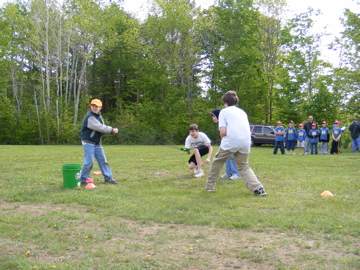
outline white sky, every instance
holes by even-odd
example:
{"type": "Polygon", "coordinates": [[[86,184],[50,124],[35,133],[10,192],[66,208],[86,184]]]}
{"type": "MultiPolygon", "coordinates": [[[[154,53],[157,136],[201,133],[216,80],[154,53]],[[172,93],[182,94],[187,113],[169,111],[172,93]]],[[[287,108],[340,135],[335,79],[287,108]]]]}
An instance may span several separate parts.
{"type": "MultiPolygon", "coordinates": [[[[337,53],[327,49],[327,45],[333,40],[334,35],[339,36],[339,34],[342,30],[342,26],[340,22],[339,18],[343,16],[344,10],[345,8],[349,8],[353,12],[360,13],[360,0],[287,0],[289,10],[296,14],[298,14],[306,11],[308,7],[312,7],[315,10],[320,9],[323,14],[315,18],[315,23],[314,32],[319,33],[324,32],[324,27],[327,27],[327,32],[332,35],[323,39],[323,59],[328,61],[335,65],[338,65],[338,60],[337,53]]],[[[141,18],[147,13],[149,0],[124,0],[122,5],[125,11],[134,13],[136,17],[141,18]]],[[[206,8],[214,3],[214,0],[196,0],[197,5],[199,5],[203,8],[206,8]]],[[[0,0],[0,6],[6,2],[11,2],[11,0],[0,0]]],[[[289,18],[292,17],[289,13],[289,18]]]]}

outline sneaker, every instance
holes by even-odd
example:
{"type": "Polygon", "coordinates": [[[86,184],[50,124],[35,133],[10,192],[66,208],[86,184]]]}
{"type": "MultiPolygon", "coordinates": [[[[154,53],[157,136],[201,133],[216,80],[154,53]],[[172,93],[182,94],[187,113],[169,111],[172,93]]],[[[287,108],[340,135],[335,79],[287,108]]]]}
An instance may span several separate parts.
{"type": "Polygon", "coordinates": [[[231,177],[233,175],[229,174],[225,174],[221,176],[221,178],[226,179],[231,177]]]}
{"type": "Polygon", "coordinates": [[[236,174],[233,174],[230,178],[229,176],[229,180],[236,180],[242,177],[236,174]]]}
{"type": "Polygon", "coordinates": [[[209,192],[214,192],[214,189],[206,188],[204,189],[209,192]]]}
{"type": "Polygon", "coordinates": [[[254,194],[257,195],[263,196],[266,195],[266,192],[264,188],[259,188],[259,189],[254,191],[254,194]]]}
{"type": "Polygon", "coordinates": [[[198,170],[198,173],[194,175],[194,178],[202,178],[200,177],[204,176],[204,171],[202,170],[198,170]]]}
{"type": "Polygon", "coordinates": [[[197,168],[194,169],[194,174],[197,174],[199,171],[199,169],[197,168]]]}
{"type": "Polygon", "coordinates": [[[112,179],[107,179],[109,180],[105,180],[106,183],[117,184],[117,182],[116,181],[112,179]]]}
{"type": "Polygon", "coordinates": [[[294,153],[293,151],[293,155],[296,155],[295,151],[294,153]]]}
{"type": "Polygon", "coordinates": [[[80,183],[80,185],[84,185],[89,184],[85,181],[87,180],[81,180],[80,183]]]}

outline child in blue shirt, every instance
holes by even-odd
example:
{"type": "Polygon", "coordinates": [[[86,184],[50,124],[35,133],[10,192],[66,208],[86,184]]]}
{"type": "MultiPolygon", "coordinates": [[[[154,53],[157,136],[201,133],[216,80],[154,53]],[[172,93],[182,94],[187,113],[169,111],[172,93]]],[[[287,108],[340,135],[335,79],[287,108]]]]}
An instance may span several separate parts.
{"type": "Polygon", "coordinates": [[[284,135],[285,131],[283,127],[282,128],[282,123],[283,122],[279,121],[277,122],[277,126],[274,131],[275,131],[275,136],[276,134],[275,141],[275,145],[274,149],[273,154],[277,154],[277,151],[280,146],[280,148],[281,154],[285,154],[284,147],[284,135]]]}
{"type": "Polygon", "coordinates": [[[330,154],[335,154],[333,153],[339,154],[339,148],[340,140],[342,132],[342,130],[339,126],[340,121],[336,120],[335,123],[335,127],[333,127],[332,132],[332,144],[330,152],[330,154]]]}
{"type": "Polygon", "coordinates": [[[330,136],[330,132],[328,128],[326,126],[326,121],[324,121],[322,122],[322,126],[320,129],[320,134],[319,138],[320,144],[320,153],[323,154],[328,154],[328,144],[330,136]]]}
{"type": "Polygon", "coordinates": [[[306,138],[306,131],[304,130],[304,126],[303,124],[299,124],[299,130],[297,132],[297,146],[299,150],[299,153],[300,155],[305,154],[306,138]]]}
{"type": "Polygon", "coordinates": [[[310,138],[310,142],[312,147],[311,148],[311,154],[318,154],[317,147],[318,142],[318,138],[320,134],[319,130],[317,129],[316,128],[316,123],[314,123],[312,124],[312,128],[309,132],[308,137],[310,138]]]}
{"type": "Polygon", "coordinates": [[[286,148],[288,152],[287,154],[290,154],[290,150],[292,150],[292,154],[295,155],[294,149],[295,150],[296,135],[296,129],[293,127],[294,123],[295,122],[291,121],[289,123],[289,127],[287,128],[285,132],[286,148]]]}

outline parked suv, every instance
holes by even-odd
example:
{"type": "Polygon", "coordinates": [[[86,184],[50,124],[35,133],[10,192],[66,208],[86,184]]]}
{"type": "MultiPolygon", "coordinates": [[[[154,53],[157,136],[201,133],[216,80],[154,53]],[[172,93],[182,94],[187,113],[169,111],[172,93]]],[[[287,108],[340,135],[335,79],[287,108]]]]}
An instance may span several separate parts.
{"type": "Polygon", "coordinates": [[[251,145],[254,146],[260,146],[263,144],[275,144],[275,137],[274,126],[266,125],[262,125],[258,124],[260,125],[250,125],[251,135],[251,145]]]}

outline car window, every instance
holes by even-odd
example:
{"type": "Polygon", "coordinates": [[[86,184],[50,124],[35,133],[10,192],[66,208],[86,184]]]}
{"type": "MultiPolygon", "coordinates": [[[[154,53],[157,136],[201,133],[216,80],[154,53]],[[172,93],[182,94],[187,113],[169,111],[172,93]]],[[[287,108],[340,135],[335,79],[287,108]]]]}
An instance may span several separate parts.
{"type": "Polygon", "coordinates": [[[273,130],[272,129],[268,127],[264,127],[264,133],[267,134],[272,134],[273,132],[273,130]]]}
{"type": "Polygon", "coordinates": [[[262,127],[260,126],[255,126],[253,130],[253,133],[262,133],[262,127]]]}

